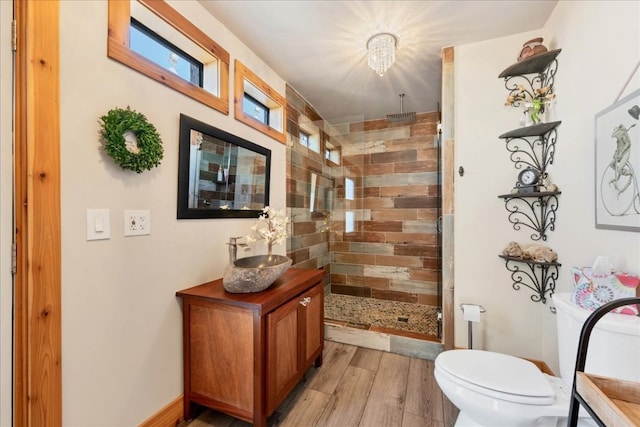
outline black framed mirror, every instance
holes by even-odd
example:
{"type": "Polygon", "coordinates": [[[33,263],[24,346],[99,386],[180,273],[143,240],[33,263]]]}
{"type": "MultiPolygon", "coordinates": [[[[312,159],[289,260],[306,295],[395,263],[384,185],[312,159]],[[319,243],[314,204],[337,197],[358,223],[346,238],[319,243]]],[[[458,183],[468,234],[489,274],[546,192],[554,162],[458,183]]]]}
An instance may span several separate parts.
{"type": "Polygon", "coordinates": [[[271,150],[192,118],[181,113],[180,120],[177,219],[223,218],[257,218],[269,203],[269,195],[271,150]]]}

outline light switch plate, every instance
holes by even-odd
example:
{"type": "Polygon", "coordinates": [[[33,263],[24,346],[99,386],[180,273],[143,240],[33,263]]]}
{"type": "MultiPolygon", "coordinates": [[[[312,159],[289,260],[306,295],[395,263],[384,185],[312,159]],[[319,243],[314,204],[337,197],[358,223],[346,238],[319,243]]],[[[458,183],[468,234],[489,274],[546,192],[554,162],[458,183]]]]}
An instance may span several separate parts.
{"type": "Polygon", "coordinates": [[[110,239],[110,213],[108,209],[86,209],[86,241],[110,239]]]}
{"type": "Polygon", "coordinates": [[[149,235],[151,232],[150,210],[124,210],[124,236],[128,236],[149,235]]]}

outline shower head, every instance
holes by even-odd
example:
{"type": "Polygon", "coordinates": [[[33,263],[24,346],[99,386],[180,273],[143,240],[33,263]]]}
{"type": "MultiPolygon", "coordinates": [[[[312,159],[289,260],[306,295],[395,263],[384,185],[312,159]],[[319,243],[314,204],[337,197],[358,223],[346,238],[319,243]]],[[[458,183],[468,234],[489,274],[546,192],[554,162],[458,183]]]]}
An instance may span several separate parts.
{"type": "Polygon", "coordinates": [[[387,117],[388,122],[394,124],[408,124],[416,122],[416,112],[409,112],[405,113],[403,110],[403,102],[405,94],[401,92],[400,97],[400,113],[392,114],[388,114],[387,117]]]}

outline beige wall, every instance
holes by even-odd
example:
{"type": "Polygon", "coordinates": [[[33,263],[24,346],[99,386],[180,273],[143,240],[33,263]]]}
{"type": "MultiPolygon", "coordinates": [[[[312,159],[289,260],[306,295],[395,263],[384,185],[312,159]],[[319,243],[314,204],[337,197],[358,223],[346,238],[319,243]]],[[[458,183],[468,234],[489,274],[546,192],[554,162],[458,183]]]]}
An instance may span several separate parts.
{"type": "MultiPolygon", "coordinates": [[[[506,352],[540,359],[541,329],[530,325],[539,325],[544,306],[530,302],[529,293],[523,290],[516,292],[511,287],[510,276],[498,255],[510,240],[524,241],[529,237],[524,231],[516,232],[508,221],[503,202],[496,196],[508,192],[514,184],[517,175],[502,140],[498,139],[499,135],[518,126],[519,112],[503,107],[506,95],[503,80],[496,78],[500,72],[515,61],[522,41],[538,33],[527,33],[455,48],[455,134],[456,138],[455,157],[455,305],[455,346],[467,347],[467,322],[463,321],[459,307],[461,303],[481,304],[486,310],[481,324],[474,324],[474,348],[506,352]],[[457,172],[461,165],[465,170],[461,178],[457,172]]],[[[556,235],[552,235],[548,244],[553,246],[556,235]]],[[[567,213],[561,209],[560,215],[567,213]]]]}
{"type": "MultiPolygon", "coordinates": [[[[555,320],[547,305],[531,302],[528,289],[513,290],[503,261],[497,256],[509,241],[528,241],[528,232],[514,230],[508,221],[503,202],[495,196],[508,192],[515,182],[517,173],[499,135],[518,126],[519,112],[502,106],[507,95],[502,79],[496,78],[502,70],[515,61],[523,42],[541,34],[549,48],[562,48],[555,85],[557,96],[555,115],[562,123],[558,130],[558,141],[554,163],[548,170],[561,190],[556,229],[550,233],[547,244],[557,251],[562,265],[556,291],[563,292],[571,291],[569,267],[590,265],[597,255],[609,255],[615,267],[640,273],[640,233],[595,229],[594,206],[594,115],[612,104],[637,63],[640,50],[640,2],[560,1],[543,30],[457,47],[455,64],[456,110],[456,167],[465,166],[465,177],[456,177],[455,308],[460,302],[481,303],[486,309],[482,324],[476,326],[479,348],[544,360],[557,370],[555,320]]],[[[467,325],[459,315],[456,321],[456,346],[466,346],[467,325]]],[[[626,92],[640,87],[640,77],[636,75],[626,92]]]]}
{"type": "MultiPolygon", "coordinates": [[[[631,76],[631,81],[622,96],[640,88],[640,71],[630,76],[640,60],[640,1],[560,1],[544,29],[546,38],[563,50],[557,82],[558,92],[557,115],[563,122],[560,128],[557,164],[553,169],[555,179],[563,185],[557,244],[557,251],[562,254],[563,267],[561,274],[559,291],[569,291],[572,287],[568,267],[591,265],[597,255],[609,255],[614,267],[638,274],[640,270],[640,233],[595,229],[594,116],[612,104],[631,76]]],[[[543,358],[548,361],[556,357],[556,336],[553,316],[547,315],[543,317],[543,358]]],[[[640,153],[640,141],[635,141],[635,152],[640,153]]]]}
{"type": "Polygon", "coordinates": [[[9,46],[11,35],[12,1],[0,1],[0,39],[3,47],[0,51],[0,180],[0,237],[1,243],[0,248],[0,426],[11,426],[12,385],[11,381],[12,339],[12,278],[10,269],[12,232],[12,136],[11,130],[12,108],[12,52],[9,46]]]}
{"type": "MultiPolygon", "coordinates": [[[[246,235],[254,221],[245,219],[176,220],[179,113],[183,113],[268,148],[272,150],[271,206],[285,207],[285,146],[235,120],[194,101],[106,57],[107,1],[75,2],[62,1],[61,8],[61,94],[62,252],[63,421],[68,426],[113,425],[137,425],[182,393],[182,336],[181,305],[174,293],[178,290],[220,277],[227,262],[226,242],[230,236],[246,235]],[[141,174],[122,170],[101,150],[98,136],[100,116],[114,107],[128,107],[142,113],[155,125],[163,140],[165,156],[159,167],[141,174]],[[106,208],[111,212],[111,240],[85,241],[85,212],[86,208],[106,208]],[[150,209],[152,235],[123,238],[123,209],[150,209]]],[[[250,51],[194,1],[174,1],[172,5],[230,52],[232,61],[237,58],[284,96],[286,84],[250,51]]],[[[275,251],[284,254],[285,248],[279,245],[275,251]]]]}

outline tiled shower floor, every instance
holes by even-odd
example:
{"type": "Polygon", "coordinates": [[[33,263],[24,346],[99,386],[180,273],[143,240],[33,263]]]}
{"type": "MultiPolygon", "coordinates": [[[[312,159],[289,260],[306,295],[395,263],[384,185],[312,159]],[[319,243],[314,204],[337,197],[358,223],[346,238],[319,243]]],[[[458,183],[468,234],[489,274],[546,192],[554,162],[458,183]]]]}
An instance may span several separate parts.
{"type": "Polygon", "coordinates": [[[361,329],[374,330],[393,333],[394,330],[403,333],[423,335],[433,337],[437,336],[437,324],[436,320],[437,312],[436,307],[410,303],[352,296],[332,293],[325,295],[325,320],[361,329]]]}

